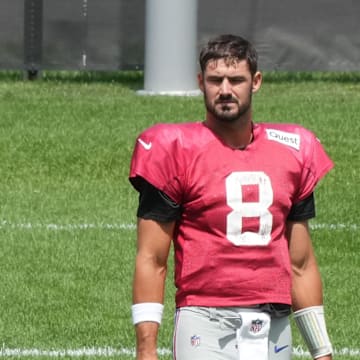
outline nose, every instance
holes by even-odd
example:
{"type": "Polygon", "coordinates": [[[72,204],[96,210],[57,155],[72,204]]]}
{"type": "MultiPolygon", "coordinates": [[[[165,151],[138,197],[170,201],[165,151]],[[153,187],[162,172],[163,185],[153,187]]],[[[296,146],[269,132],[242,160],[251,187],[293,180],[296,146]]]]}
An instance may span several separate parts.
{"type": "Polygon", "coordinates": [[[231,94],[231,85],[230,81],[226,78],[225,77],[222,81],[220,88],[220,93],[223,95],[231,94]]]}

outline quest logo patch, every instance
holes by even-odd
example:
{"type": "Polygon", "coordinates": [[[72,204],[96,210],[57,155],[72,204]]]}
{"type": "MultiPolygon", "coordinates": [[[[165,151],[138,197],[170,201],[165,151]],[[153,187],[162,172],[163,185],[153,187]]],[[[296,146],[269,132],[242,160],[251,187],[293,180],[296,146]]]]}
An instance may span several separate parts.
{"type": "Polygon", "coordinates": [[[268,139],[271,140],[276,141],[283,144],[291,147],[297,149],[295,150],[300,150],[300,136],[297,134],[282,131],[274,129],[266,129],[268,139]]]}

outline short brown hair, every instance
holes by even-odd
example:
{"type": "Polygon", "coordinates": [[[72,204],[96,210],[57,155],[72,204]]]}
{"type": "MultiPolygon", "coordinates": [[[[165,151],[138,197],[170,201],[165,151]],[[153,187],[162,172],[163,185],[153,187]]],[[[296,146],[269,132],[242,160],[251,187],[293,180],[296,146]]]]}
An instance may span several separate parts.
{"type": "Polygon", "coordinates": [[[220,59],[226,59],[238,61],[239,60],[246,60],[248,64],[251,74],[253,75],[257,72],[258,59],[258,55],[256,50],[250,42],[239,36],[228,34],[224,34],[209,40],[207,44],[200,50],[199,61],[201,71],[204,72],[209,61],[220,59]]]}

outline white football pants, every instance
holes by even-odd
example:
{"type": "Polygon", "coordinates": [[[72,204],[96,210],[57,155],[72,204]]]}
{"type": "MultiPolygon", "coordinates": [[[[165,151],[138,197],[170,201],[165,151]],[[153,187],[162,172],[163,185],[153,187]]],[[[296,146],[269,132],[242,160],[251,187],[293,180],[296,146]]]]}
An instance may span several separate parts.
{"type": "Polygon", "coordinates": [[[291,360],[292,343],[289,316],[278,318],[273,317],[257,308],[235,308],[184,307],[176,310],[173,344],[174,360],[291,360]]]}

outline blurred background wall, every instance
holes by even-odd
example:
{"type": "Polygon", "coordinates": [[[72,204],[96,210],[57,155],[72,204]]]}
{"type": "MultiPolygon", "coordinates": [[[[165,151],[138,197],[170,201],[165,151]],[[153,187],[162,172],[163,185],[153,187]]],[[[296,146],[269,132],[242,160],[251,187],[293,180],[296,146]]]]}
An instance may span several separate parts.
{"type": "MultiPolygon", "coordinates": [[[[144,0],[0,0],[0,69],[7,70],[52,70],[144,70],[144,62],[146,5],[144,0]]],[[[264,0],[198,0],[197,19],[197,41],[198,47],[211,36],[221,33],[234,33],[244,36],[253,42],[259,51],[260,59],[260,68],[264,70],[309,71],[317,70],[328,71],[360,71],[360,2],[355,0],[304,0],[300,1],[264,0]]]]}

